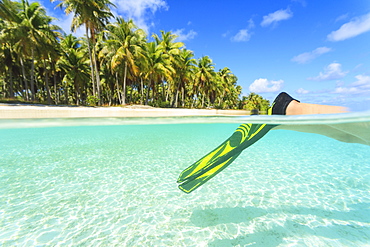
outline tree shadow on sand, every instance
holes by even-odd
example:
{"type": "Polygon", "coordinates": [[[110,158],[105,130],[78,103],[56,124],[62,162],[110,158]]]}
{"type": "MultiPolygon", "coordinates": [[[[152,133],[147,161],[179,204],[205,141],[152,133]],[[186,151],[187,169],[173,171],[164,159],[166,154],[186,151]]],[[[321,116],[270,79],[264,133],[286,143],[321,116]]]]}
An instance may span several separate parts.
{"type": "Polygon", "coordinates": [[[251,207],[220,208],[200,210],[195,210],[190,219],[193,224],[199,227],[210,227],[222,224],[235,223],[233,224],[243,223],[247,223],[259,217],[269,214],[287,214],[296,216],[305,215],[315,216],[321,219],[338,221],[341,224],[333,222],[324,226],[311,227],[292,220],[285,220],[284,226],[276,225],[267,230],[241,236],[231,239],[217,239],[209,243],[209,246],[233,246],[240,245],[272,247],[280,244],[288,237],[297,237],[319,236],[333,240],[340,240],[345,243],[350,244],[355,242],[359,244],[367,244],[370,240],[370,202],[351,205],[349,211],[334,211],[315,208],[299,207],[293,207],[274,209],[263,209],[251,207]]]}

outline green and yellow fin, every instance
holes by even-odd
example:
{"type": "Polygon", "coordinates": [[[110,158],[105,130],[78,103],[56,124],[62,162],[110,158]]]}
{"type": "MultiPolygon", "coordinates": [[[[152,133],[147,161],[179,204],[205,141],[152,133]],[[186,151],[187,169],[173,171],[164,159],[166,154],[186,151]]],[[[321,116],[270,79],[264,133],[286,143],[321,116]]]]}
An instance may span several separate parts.
{"type": "Polygon", "coordinates": [[[205,183],[224,169],[230,164],[238,157],[240,153],[239,153],[234,156],[231,157],[225,161],[221,163],[217,164],[211,168],[206,172],[198,176],[194,176],[194,178],[193,179],[189,179],[184,182],[178,186],[179,188],[180,189],[186,193],[189,193],[193,191],[205,183]]]}
{"type": "Polygon", "coordinates": [[[243,150],[251,145],[264,136],[271,128],[275,127],[275,125],[257,124],[241,124],[236,130],[231,137],[230,137],[218,147],[202,158],[184,170],[180,175],[177,182],[180,183],[179,188],[188,194],[206,182],[220,172],[235,160],[243,150]]]}
{"type": "Polygon", "coordinates": [[[228,154],[244,141],[248,138],[249,128],[250,130],[250,125],[242,124],[236,130],[231,137],[230,137],[220,145],[209,153],[196,162],[192,165],[185,169],[180,175],[177,182],[179,183],[183,182],[192,177],[198,175],[198,173],[203,173],[210,166],[215,163],[218,159],[226,154],[228,154]]]}

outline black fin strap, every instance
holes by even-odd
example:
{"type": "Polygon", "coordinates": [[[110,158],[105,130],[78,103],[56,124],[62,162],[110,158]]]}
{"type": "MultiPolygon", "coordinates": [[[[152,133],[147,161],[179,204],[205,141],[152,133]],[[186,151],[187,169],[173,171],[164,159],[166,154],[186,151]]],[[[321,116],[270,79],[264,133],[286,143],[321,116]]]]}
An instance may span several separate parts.
{"type": "Polygon", "coordinates": [[[281,92],[275,99],[273,105],[272,114],[275,115],[286,115],[286,109],[291,101],[296,100],[294,101],[301,102],[297,100],[291,97],[291,96],[284,92],[281,92]]]}

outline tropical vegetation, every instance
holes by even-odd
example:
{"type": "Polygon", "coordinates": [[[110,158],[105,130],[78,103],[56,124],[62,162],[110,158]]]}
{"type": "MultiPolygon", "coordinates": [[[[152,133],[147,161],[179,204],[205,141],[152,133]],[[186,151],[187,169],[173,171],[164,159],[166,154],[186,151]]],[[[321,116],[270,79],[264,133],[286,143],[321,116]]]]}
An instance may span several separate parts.
{"type": "Polygon", "coordinates": [[[53,18],[49,16],[39,2],[0,0],[0,98],[15,99],[27,102],[37,102],[49,104],[108,105],[142,104],[160,107],[212,108],[229,109],[255,109],[263,110],[270,105],[268,101],[253,93],[240,99],[242,88],[237,82],[237,78],[228,67],[216,71],[214,62],[207,55],[196,59],[193,52],[187,49],[183,43],[176,41],[176,34],[163,31],[150,37],[131,20],[125,20],[112,14],[111,9],[114,5],[108,0],[55,0],[65,13],[73,15],[71,30],[75,30],[81,26],[85,27],[85,37],[79,38],[66,33],[59,27],[53,24],[53,18]]]}

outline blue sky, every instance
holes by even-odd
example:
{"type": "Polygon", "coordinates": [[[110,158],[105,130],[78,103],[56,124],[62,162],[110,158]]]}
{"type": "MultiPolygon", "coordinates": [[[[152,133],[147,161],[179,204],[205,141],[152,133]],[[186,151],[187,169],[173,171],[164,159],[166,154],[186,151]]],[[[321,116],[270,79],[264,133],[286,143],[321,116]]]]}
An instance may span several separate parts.
{"type": "MultiPolygon", "coordinates": [[[[206,54],[212,58],[217,70],[227,66],[238,78],[238,84],[243,87],[243,95],[255,92],[272,101],[279,91],[285,91],[303,102],[346,106],[355,111],[370,110],[370,0],[364,0],[249,0],[186,0],[111,0],[117,7],[114,11],[115,15],[134,19],[135,23],[150,34],[155,33],[159,34],[160,30],[171,31],[179,35],[178,40],[184,42],[187,48],[194,51],[196,59],[206,54]]],[[[57,18],[56,23],[68,32],[72,16],[65,16],[61,10],[53,8],[58,3],[51,3],[47,0],[40,1],[46,7],[48,14],[57,18]]],[[[76,35],[83,35],[80,30],[76,35]]]]}

